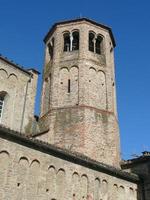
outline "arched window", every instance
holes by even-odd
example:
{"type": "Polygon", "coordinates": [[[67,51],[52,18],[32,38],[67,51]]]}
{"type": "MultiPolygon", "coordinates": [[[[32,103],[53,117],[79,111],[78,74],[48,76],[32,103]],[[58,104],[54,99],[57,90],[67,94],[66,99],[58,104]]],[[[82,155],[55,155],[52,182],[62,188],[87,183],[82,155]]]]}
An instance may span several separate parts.
{"type": "Polygon", "coordinates": [[[54,39],[53,37],[50,43],[48,43],[48,49],[51,60],[53,57],[54,43],[54,39]]]}
{"type": "Polygon", "coordinates": [[[94,42],[95,36],[91,31],[89,34],[89,51],[95,52],[94,51],[94,45],[95,47],[94,42]]]}
{"type": "Polygon", "coordinates": [[[103,38],[101,36],[97,36],[96,41],[95,52],[98,54],[102,54],[102,44],[103,38]]]}
{"type": "Polygon", "coordinates": [[[72,45],[72,51],[77,50],[79,50],[79,33],[80,32],[76,31],[72,33],[73,38],[72,45]]]}
{"type": "Polygon", "coordinates": [[[1,122],[4,108],[4,101],[6,94],[7,93],[3,91],[1,92],[0,93],[0,122],[1,122]]]}
{"type": "Polygon", "coordinates": [[[89,51],[91,51],[97,54],[102,54],[103,50],[103,37],[100,35],[96,35],[92,32],[89,32],[89,51]]]}
{"type": "Polygon", "coordinates": [[[70,51],[70,36],[69,31],[68,33],[64,33],[64,51],[67,52],[65,51],[70,51]]]}
{"type": "Polygon", "coordinates": [[[64,33],[64,51],[66,52],[70,51],[79,50],[79,32],[77,31],[75,31],[71,33],[68,32],[64,33]]]}

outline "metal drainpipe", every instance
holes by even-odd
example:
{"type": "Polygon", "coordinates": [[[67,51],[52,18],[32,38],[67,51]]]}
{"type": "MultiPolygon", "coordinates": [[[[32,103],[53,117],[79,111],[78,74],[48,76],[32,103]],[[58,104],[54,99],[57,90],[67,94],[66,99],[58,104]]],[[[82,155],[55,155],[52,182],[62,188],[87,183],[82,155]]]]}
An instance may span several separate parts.
{"type": "Polygon", "coordinates": [[[22,115],[20,129],[20,134],[22,131],[23,126],[25,111],[26,106],[27,94],[28,90],[28,86],[31,81],[31,79],[33,75],[31,73],[30,76],[27,82],[26,87],[25,95],[23,107],[22,115]]]}

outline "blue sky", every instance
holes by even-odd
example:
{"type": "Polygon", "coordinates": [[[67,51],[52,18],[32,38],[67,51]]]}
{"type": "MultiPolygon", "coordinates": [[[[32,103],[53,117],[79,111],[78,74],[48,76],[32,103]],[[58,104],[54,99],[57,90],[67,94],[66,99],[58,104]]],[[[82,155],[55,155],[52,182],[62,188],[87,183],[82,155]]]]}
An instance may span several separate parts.
{"type": "MultiPolygon", "coordinates": [[[[150,77],[150,6],[150,1],[148,0],[143,1],[139,0],[128,0],[124,1],[116,0],[78,0],[74,1],[64,0],[57,0],[53,1],[47,0],[0,0],[0,53],[23,66],[37,68],[41,73],[42,71],[44,52],[44,47],[43,38],[54,22],[81,17],[87,17],[112,27],[113,32],[116,40],[117,46],[115,50],[116,76],[119,120],[121,137],[122,157],[126,159],[132,158],[131,154],[139,154],[143,151],[150,150],[150,77]]],[[[40,89],[41,77],[40,79],[38,89],[36,108],[36,113],[38,113],[39,102],[40,100],[40,89]]]]}

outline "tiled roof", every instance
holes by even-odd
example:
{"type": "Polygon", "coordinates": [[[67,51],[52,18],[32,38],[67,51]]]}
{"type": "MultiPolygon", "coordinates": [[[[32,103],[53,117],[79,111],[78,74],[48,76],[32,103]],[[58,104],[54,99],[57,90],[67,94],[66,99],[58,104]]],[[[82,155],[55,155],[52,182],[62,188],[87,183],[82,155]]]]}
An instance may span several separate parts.
{"type": "Polygon", "coordinates": [[[32,73],[28,70],[31,70],[36,73],[39,74],[41,73],[39,72],[35,69],[29,68],[31,69],[26,69],[20,65],[15,63],[13,62],[15,61],[10,60],[6,57],[2,56],[2,54],[0,54],[0,59],[9,64],[22,71],[25,73],[26,73],[30,75],[32,73]]]}
{"type": "Polygon", "coordinates": [[[78,164],[92,169],[98,171],[117,177],[122,179],[137,183],[138,182],[140,181],[139,177],[137,175],[126,172],[122,170],[105,164],[91,159],[88,157],[78,153],[74,152],[61,148],[59,148],[55,146],[45,142],[39,140],[34,138],[29,137],[9,129],[3,126],[0,126],[0,137],[6,139],[20,144],[24,146],[28,146],[30,148],[35,149],[44,153],[52,155],[56,157],[61,158],[70,162],[78,164]]]}

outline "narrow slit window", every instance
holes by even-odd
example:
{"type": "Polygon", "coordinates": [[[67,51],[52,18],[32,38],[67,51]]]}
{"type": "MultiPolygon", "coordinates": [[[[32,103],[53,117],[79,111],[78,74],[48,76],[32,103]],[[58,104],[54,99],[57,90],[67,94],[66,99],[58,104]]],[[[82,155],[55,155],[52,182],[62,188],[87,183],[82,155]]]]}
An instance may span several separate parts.
{"type": "Polygon", "coordinates": [[[69,78],[68,80],[68,93],[72,92],[71,91],[71,83],[69,78]]]}

